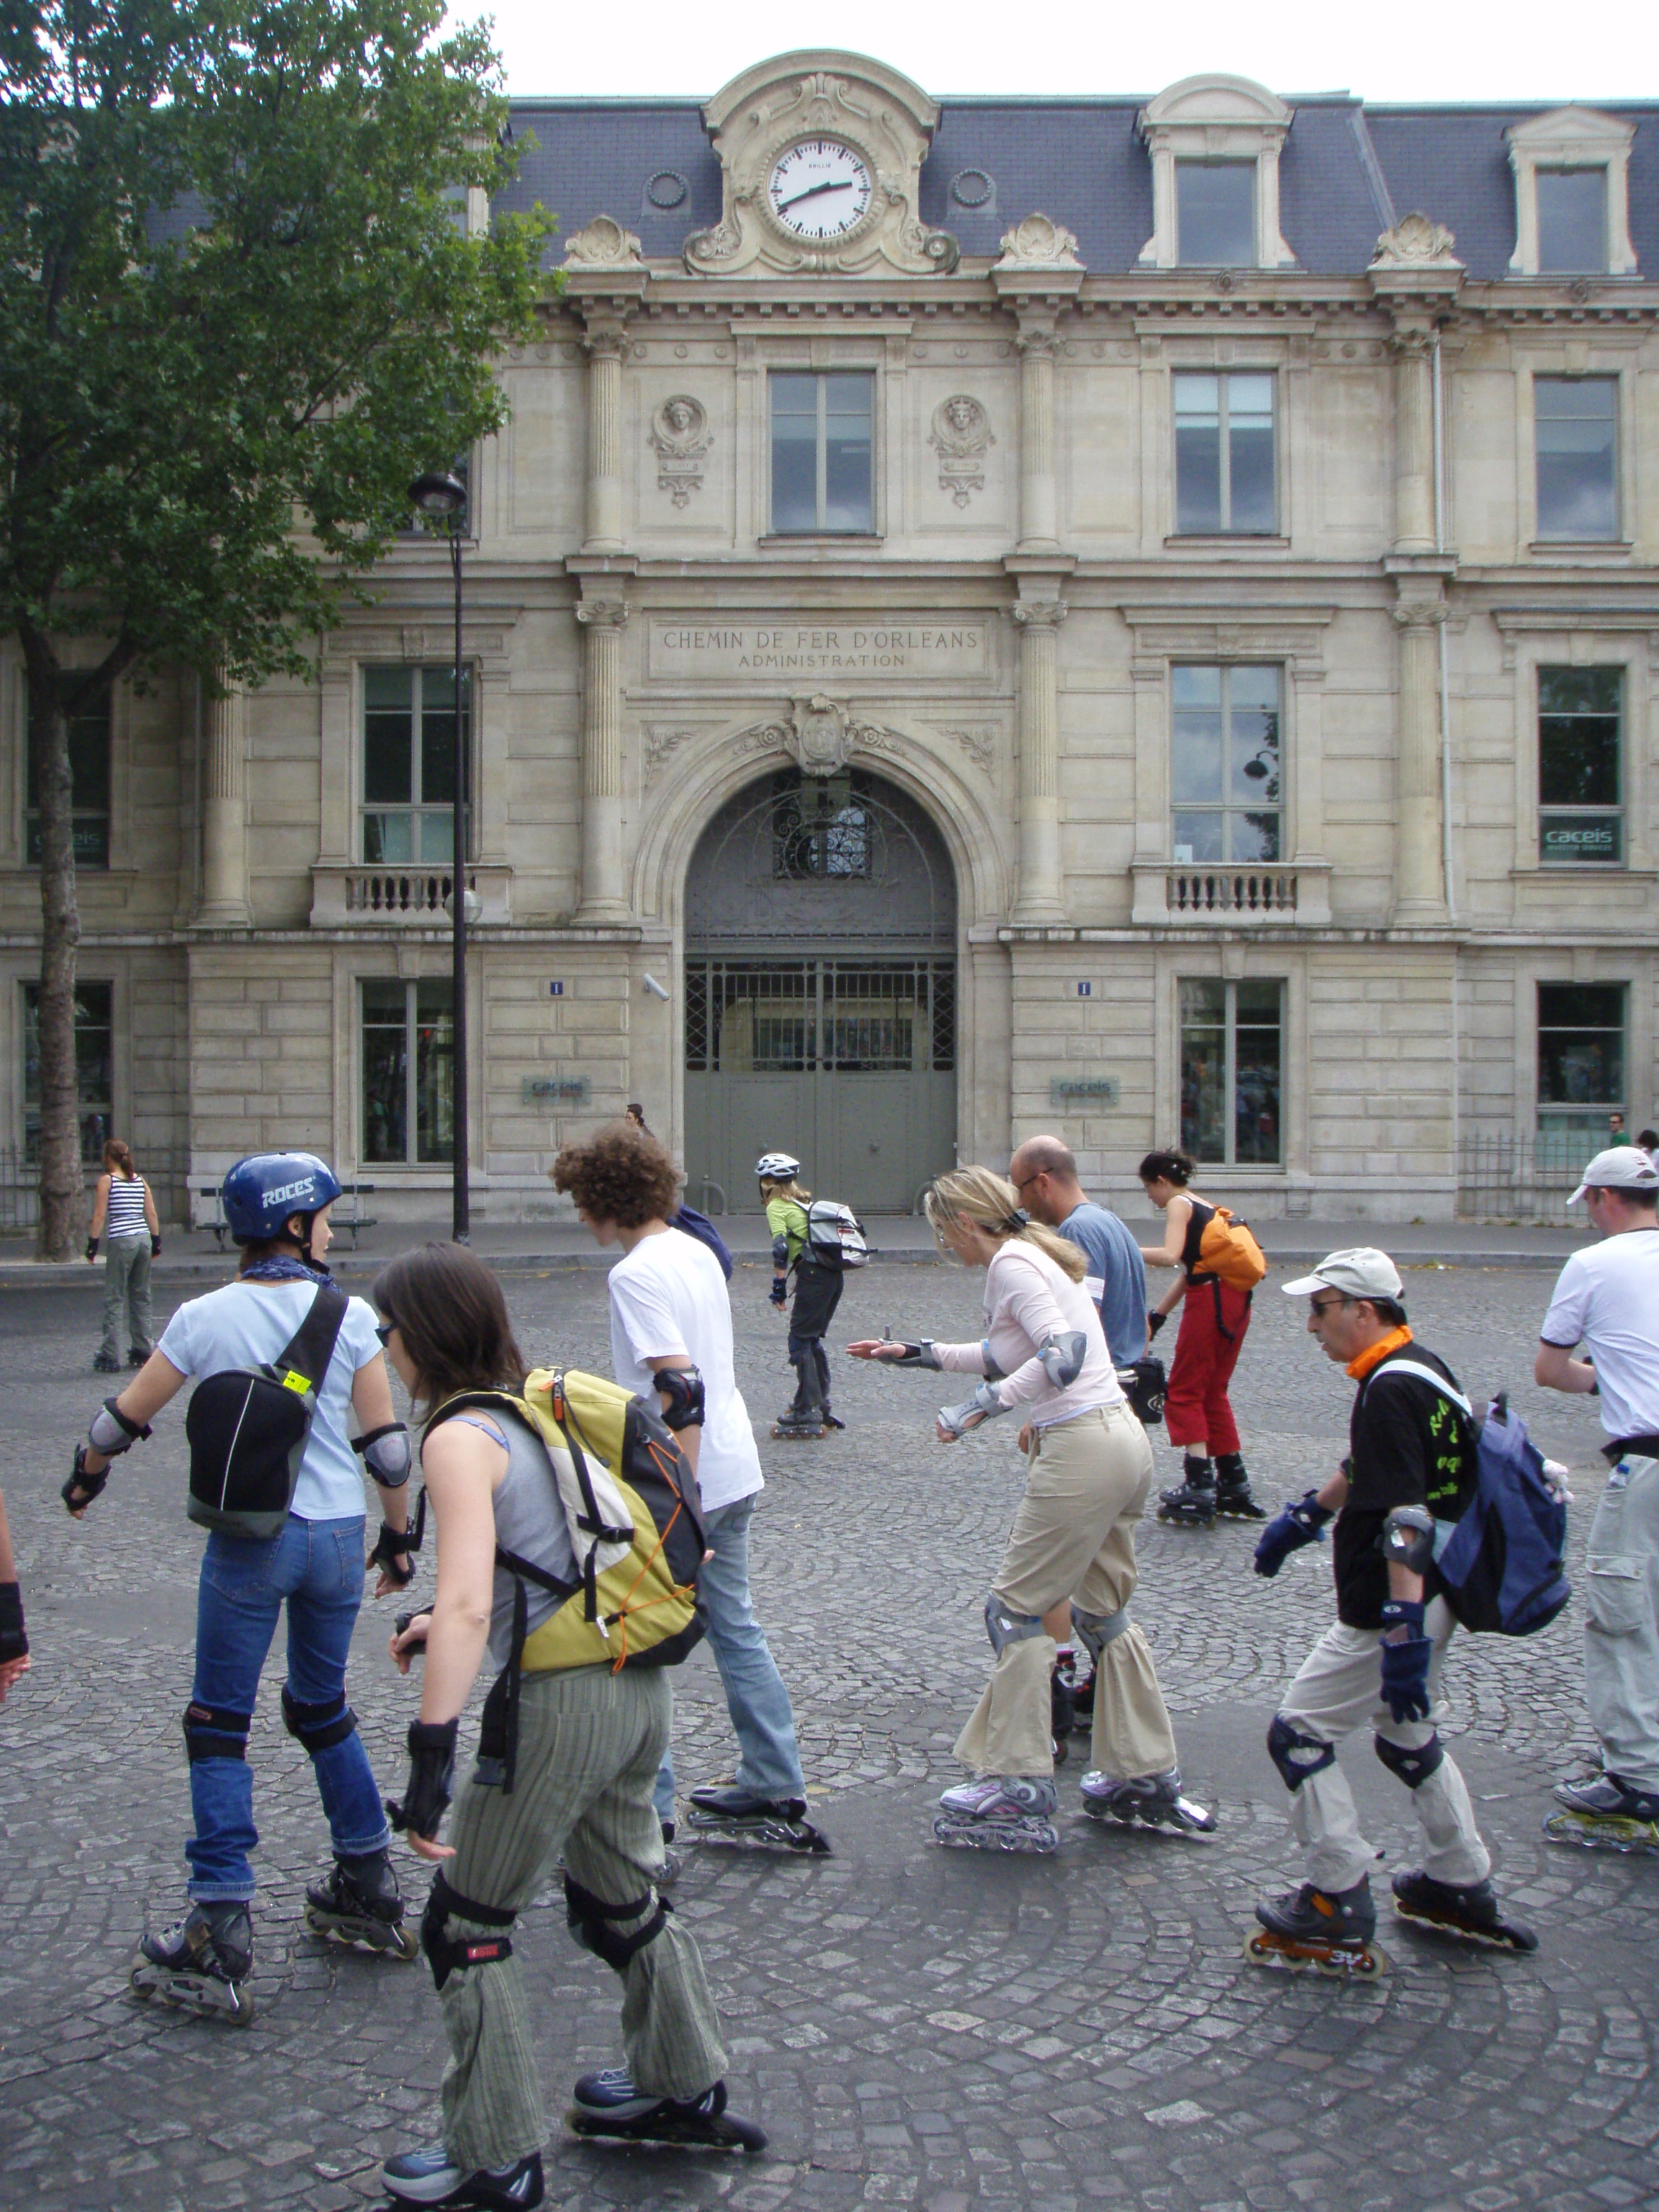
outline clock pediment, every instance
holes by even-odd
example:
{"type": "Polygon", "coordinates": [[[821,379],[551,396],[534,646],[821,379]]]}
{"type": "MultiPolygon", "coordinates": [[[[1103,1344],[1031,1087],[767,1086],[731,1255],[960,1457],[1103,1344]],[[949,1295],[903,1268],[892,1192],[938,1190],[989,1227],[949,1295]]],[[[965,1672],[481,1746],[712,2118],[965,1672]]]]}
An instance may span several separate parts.
{"type": "Polygon", "coordinates": [[[685,263],[693,273],[851,274],[893,270],[912,275],[950,270],[959,256],[955,239],[921,222],[917,214],[919,173],[939,122],[939,106],[902,74],[871,58],[831,50],[808,50],[756,65],[729,83],[706,105],[702,116],[721,164],[723,196],[721,222],[686,240],[685,263]],[[805,184],[821,183],[825,196],[812,210],[814,235],[806,231],[799,198],[776,183],[781,165],[800,169],[805,184]],[[807,174],[798,151],[809,144],[843,150],[807,174]],[[847,179],[845,210],[828,181],[833,174],[847,179]]]}

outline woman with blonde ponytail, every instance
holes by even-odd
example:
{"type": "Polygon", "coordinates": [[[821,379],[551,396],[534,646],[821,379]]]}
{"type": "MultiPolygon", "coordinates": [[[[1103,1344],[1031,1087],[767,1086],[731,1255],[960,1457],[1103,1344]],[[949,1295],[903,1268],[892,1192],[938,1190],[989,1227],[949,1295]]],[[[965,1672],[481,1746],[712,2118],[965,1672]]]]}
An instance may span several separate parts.
{"type": "Polygon", "coordinates": [[[1018,1406],[1028,1483],[984,1612],[995,1661],[988,1686],[955,1748],[976,1778],[944,1793],[933,1836],[946,1846],[1051,1851],[1058,1845],[1049,1685],[1058,1641],[1077,1632],[1096,1662],[1092,1769],[1082,1780],[1084,1810],[1101,1817],[1209,1831],[1214,1816],[1182,1797],[1174,1740],[1147,1641],[1127,1613],[1137,1577],[1133,1535],[1152,1481],[1152,1449],[1118,1383],[1094,1304],[1083,1286],[1085,1256],[1075,1245],[1026,1217],[1006,1177],[975,1165],[939,1177],[924,1201],[939,1244],[967,1266],[986,1268],[983,1340],[966,1344],[865,1340],[848,1346],[853,1356],[980,1377],[971,1398],[939,1412],[937,1437],[947,1444],[1018,1406]]]}

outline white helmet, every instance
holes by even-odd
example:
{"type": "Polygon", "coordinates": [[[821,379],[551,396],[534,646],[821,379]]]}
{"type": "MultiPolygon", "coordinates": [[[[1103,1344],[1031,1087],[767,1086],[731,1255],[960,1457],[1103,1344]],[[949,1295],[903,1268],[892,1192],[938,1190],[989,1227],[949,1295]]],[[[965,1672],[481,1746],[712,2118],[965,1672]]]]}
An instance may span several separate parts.
{"type": "Polygon", "coordinates": [[[781,1182],[792,1180],[799,1175],[800,1162],[787,1153],[775,1152],[763,1154],[757,1162],[754,1171],[757,1178],[781,1182]]]}

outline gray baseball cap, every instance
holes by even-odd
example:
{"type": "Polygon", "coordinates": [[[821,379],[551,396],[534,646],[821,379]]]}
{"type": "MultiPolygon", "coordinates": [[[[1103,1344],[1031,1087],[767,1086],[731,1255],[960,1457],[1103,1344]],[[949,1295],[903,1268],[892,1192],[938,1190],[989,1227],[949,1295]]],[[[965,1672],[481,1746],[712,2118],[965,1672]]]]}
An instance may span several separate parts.
{"type": "Polygon", "coordinates": [[[1570,1205],[1577,1201],[1592,1188],[1650,1191],[1659,1189],[1659,1171],[1645,1152],[1631,1144],[1606,1148],[1593,1158],[1585,1169],[1580,1184],[1566,1202],[1570,1205]]]}
{"type": "Polygon", "coordinates": [[[1359,1247],[1335,1251],[1320,1261],[1310,1275],[1281,1285],[1286,1296],[1310,1296],[1325,1289],[1335,1290],[1348,1297],[1401,1299],[1403,1291],[1402,1280],[1391,1258],[1378,1248],[1359,1247]]]}

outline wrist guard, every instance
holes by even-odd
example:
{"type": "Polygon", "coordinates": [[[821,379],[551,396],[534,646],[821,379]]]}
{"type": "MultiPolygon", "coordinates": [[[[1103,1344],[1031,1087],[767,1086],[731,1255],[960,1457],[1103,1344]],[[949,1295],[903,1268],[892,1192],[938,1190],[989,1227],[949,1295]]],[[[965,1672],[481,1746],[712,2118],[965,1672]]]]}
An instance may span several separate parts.
{"type": "Polygon", "coordinates": [[[159,1256],[161,1250],[162,1240],[159,1235],[153,1235],[150,1240],[150,1248],[152,1258],[159,1256]]]}
{"type": "Polygon", "coordinates": [[[788,1294],[787,1278],[775,1274],[769,1291],[770,1303],[780,1309],[787,1305],[788,1294]]]}
{"type": "MultiPolygon", "coordinates": [[[[404,1635],[422,1612],[428,1609],[424,1607],[399,1613],[394,1619],[394,1634],[398,1637],[404,1635]]],[[[411,1648],[407,1655],[411,1657],[424,1656],[426,1647],[425,1635],[411,1648]]]]}
{"type": "Polygon", "coordinates": [[[981,1381],[971,1398],[956,1407],[940,1408],[938,1418],[939,1430],[953,1439],[958,1439],[988,1419],[1008,1412],[994,1382],[986,1379],[981,1381]]]}
{"type": "Polygon", "coordinates": [[[24,1623],[20,1586],[16,1582],[0,1583],[0,1664],[27,1656],[29,1649],[24,1623]]]}
{"type": "Polygon", "coordinates": [[[880,1355],[881,1364],[894,1367],[916,1367],[940,1370],[942,1364],[931,1340],[924,1340],[918,1342],[903,1342],[901,1348],[894,1340],[887,1339],[883,1342],[895,1342],[901,1356],[895,1358],[884,1353],[880,1355]]]}
{"type": "Polygon", "coordinates": [[[85,1257],[89,1261],[94,1261],[98,1248],[98,1238],[89,1236],[87,1242],[85,1257]]]}
{"type": "Polygon", "coordinates": [[[367,1566],[382,1565],[400,1587],[405,1587],[414,1579],[415,1569],[407,1556],[420,1548],[410,1530],[395,1530],[383,1521],[377,1541],[367,1561],[367,1566]]]}
{"type": "Polygon", "coordinates": [[[1382,1642],[1381,1647],[1382,1692],[1397,1725],[1428,1718],[1431,1706],[1428,1676],[1434,1645],[1424,1632],[1425,1606],[1418,1601],[1389,1600],[1382,1608],[1382,1642]]]}
{"type": "Polygon", "coordinates": [[[106,1459],[112,1459],[127,1451],[134,1442],[148,1438],[152,1433],[151,1427],[133,1423],[119,1409],[117,1399],[108,1399],[90,1424],[88,1440],[92,1449],[106,1459]]]}
{"type": "Polygon", "coordinates": [[[670,1401],[662,1415],[665,1425],[672,1432],[705,1425],[705,1386],[701,1372],[695,1368],[688,1369],[666,1368],[657,1370],[653,1378],[659,1394],[670,1401]]]}
{"type": "Polygon", "coordinates": [[[411,1723],[407,1735],[411,1771],[403,1802],[385,1801],[387,1816],[393,1828],[434,1841],[451,1800],[459,1720],[453,1719],[441,1724],[411,1723]]]}
{"type": "Polygon", "coordinates": [[[86,1468],[87,1444],[77,1444],[75,1450],[71,1474],[62,1487],[60,1494],[64,1504],[71,1511],[77,1511],[100,1494],[106,1487],[108,1478],[107,1468],[93,1474],[86,1468]]]}
{"type": "Polygon", "coordinates": [[[352,1450],[363,1458],[367,1468],[378,1485],[387,1489],[401,1487],[407,1482],[411,1468],[411,1454],[406,1425],[396,1421],[377,1427],[352,1440],[352,1450]]]}
{"type": "Polygon", "coordinates": [[[1147,1317],[1147,1325],[1149,1340],[1154,1338],[1168,1319],[1167,1314],[1157,1311],[1149,1311],[1147,1317]]]}

